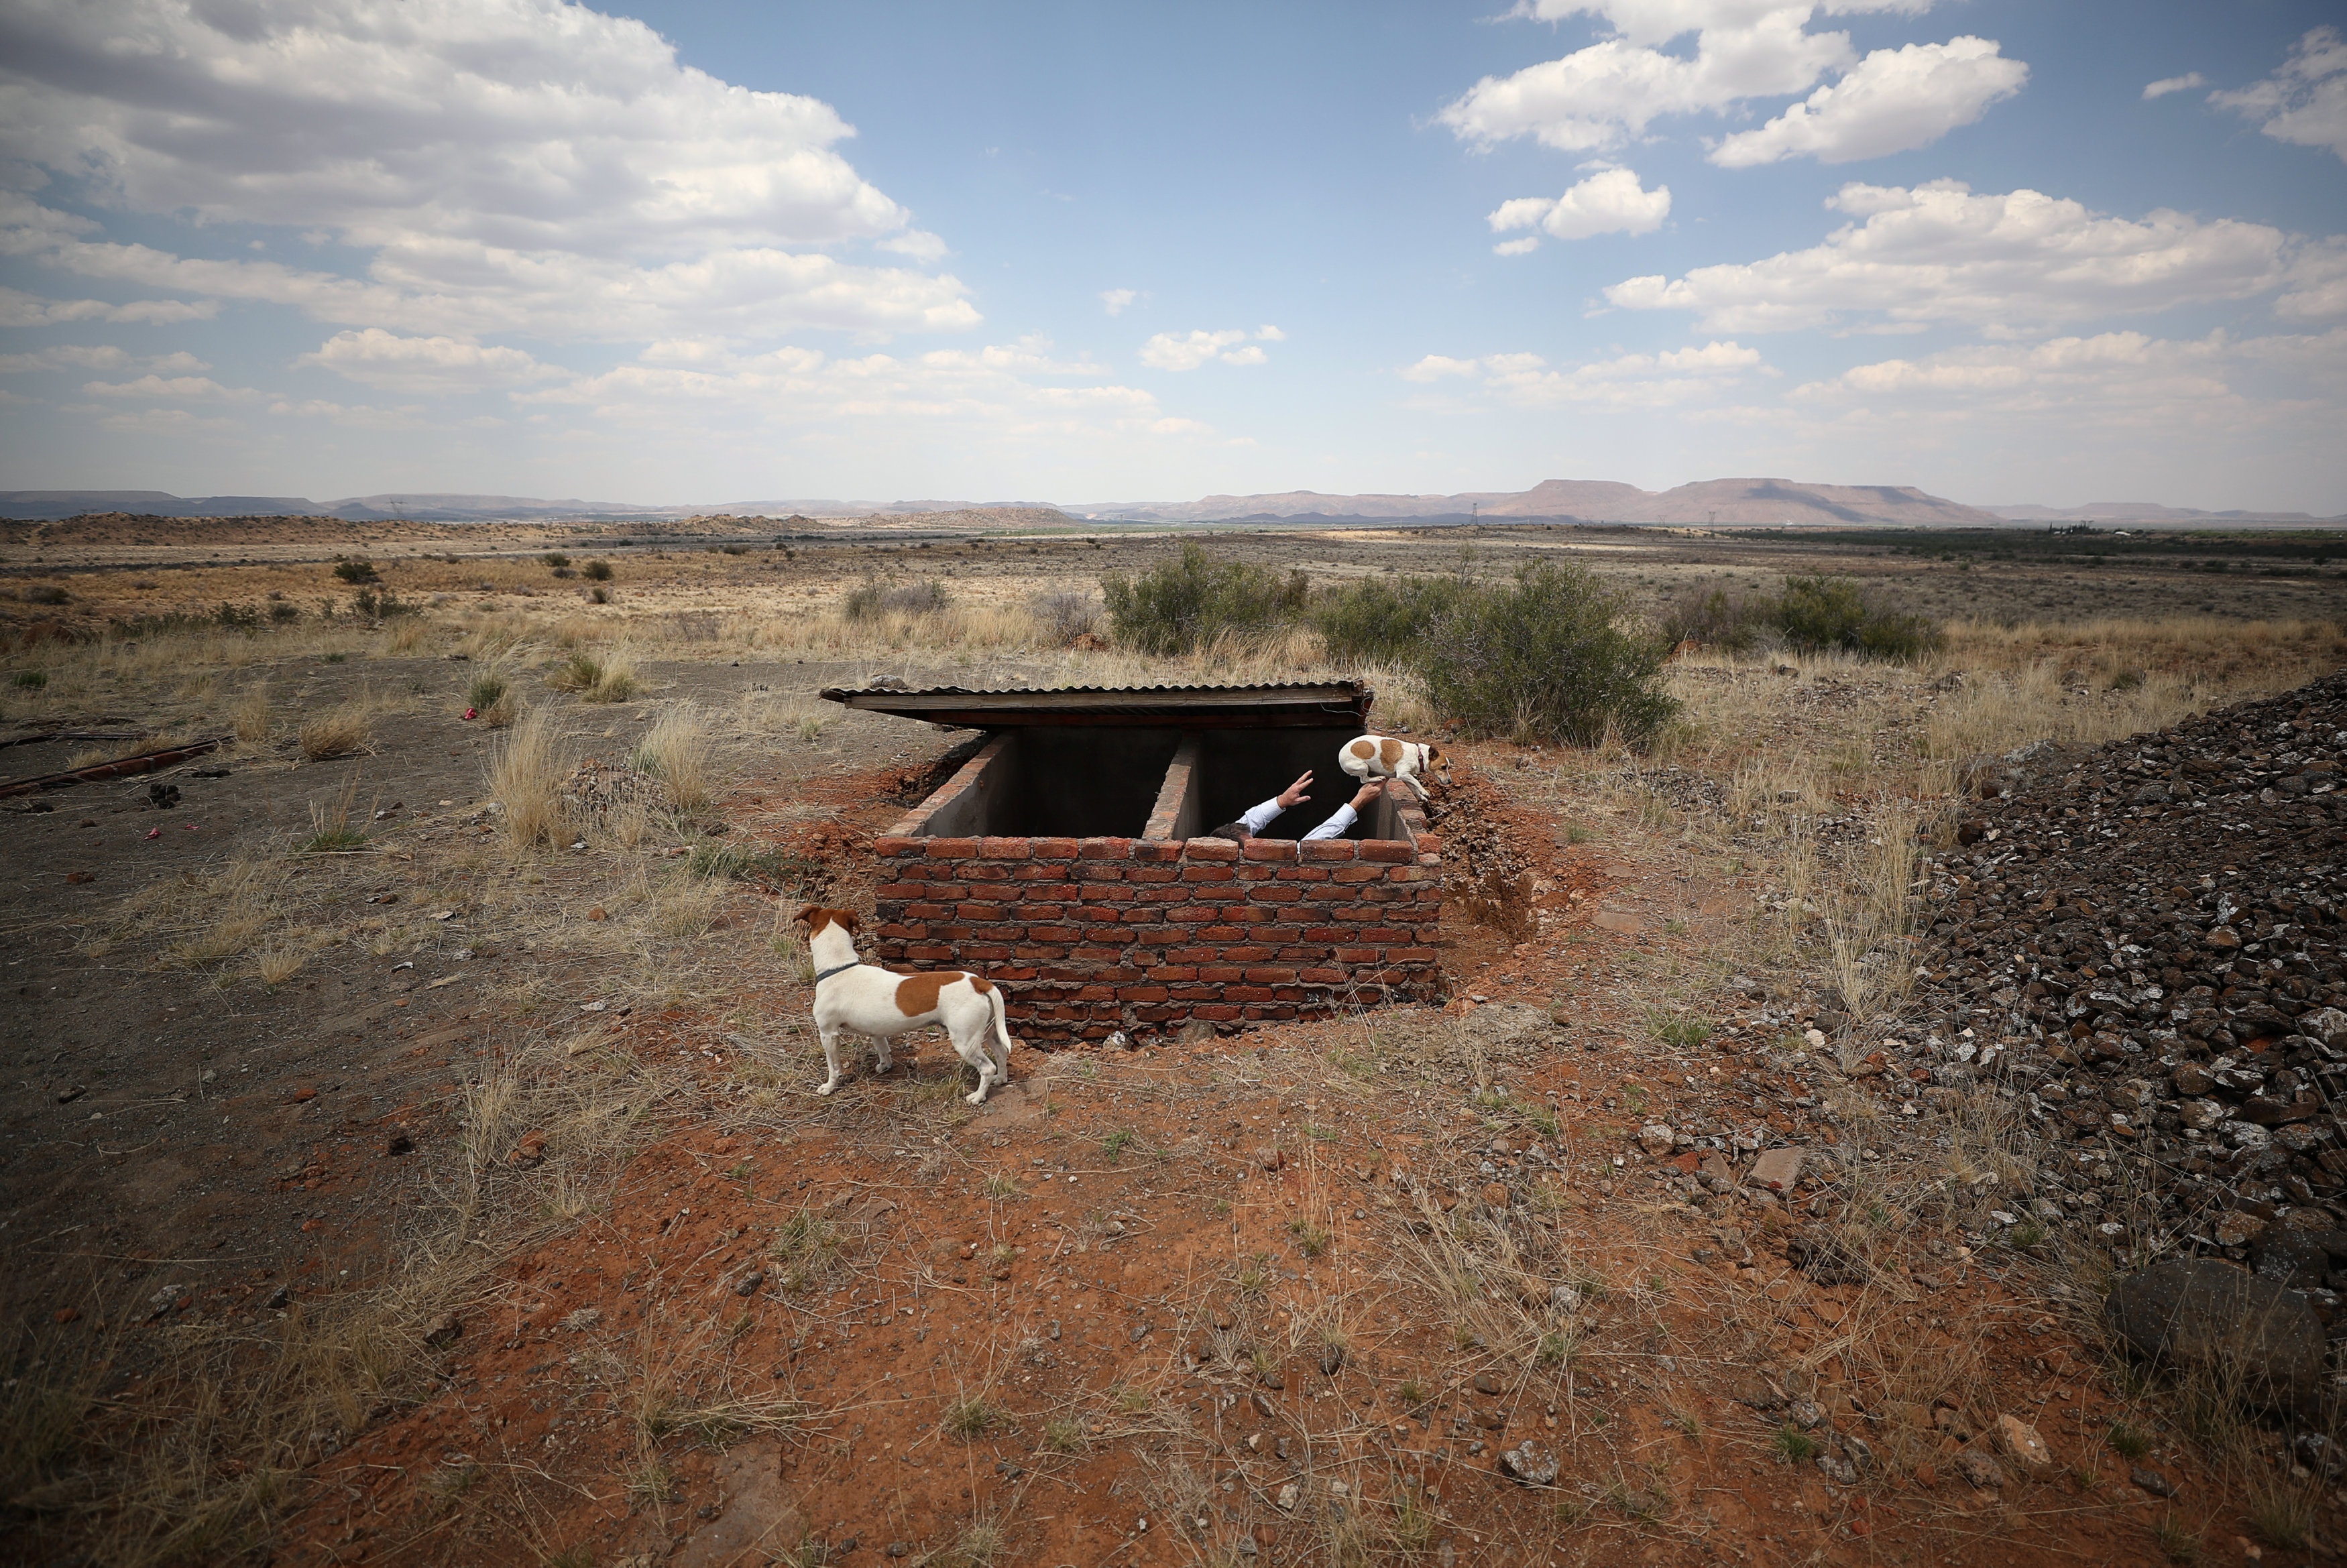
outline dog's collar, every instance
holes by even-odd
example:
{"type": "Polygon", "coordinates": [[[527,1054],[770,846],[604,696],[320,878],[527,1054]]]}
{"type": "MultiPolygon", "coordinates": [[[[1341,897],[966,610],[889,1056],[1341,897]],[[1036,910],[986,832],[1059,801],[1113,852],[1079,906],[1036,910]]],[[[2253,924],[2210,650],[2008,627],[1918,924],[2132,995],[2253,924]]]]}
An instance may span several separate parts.
{"type": "Polygon", "coordinates": [[[823,980],[837,973],[860,966],[860,961],[852,961],[817,972],[814,978],[815,983],[819,983],[823,980]]]}

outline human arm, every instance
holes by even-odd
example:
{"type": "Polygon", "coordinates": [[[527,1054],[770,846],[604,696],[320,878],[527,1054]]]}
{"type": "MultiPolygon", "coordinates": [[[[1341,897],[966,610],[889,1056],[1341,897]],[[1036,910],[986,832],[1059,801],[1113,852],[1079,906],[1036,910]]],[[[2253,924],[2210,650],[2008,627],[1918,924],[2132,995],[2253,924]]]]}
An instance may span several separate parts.
{"type": "Polygon", "coordinates": [[[1279,795],[1247,810],[1239,820],[1251,835],[1260,836],[1273,820],[1286,809],[1310,799],[1306,792],[1314,775],[1308,770],[1279,795]]]}
{"type": "Polygon", "coordinates": [[[1357,821],[1360,811],[1367,809],[1382,792],[1383,782],[1371,782],[1363,784],[1349,802],[1341,806],[1324,822],[1305,836],[1307,840],[1326,840],[1340,836],[1357,821]]]}

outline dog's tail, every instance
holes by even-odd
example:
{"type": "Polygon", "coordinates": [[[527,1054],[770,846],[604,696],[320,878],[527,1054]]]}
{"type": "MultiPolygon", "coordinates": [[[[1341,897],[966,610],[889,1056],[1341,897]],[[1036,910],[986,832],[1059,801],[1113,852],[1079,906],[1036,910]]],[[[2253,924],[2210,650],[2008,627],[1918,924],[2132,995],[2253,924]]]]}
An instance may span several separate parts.
{"type": "Polygon", "coordinates": [[[1009,1074],[1009,1054],[1013,1042],[1008,1031],[1005,1003],[1005,992],[999,983],[991,987],[988,994],[991,1008],[993,1030],[998,1043],[997,1051],[998,1064],[1002,1078],[1007,1081],[1009,1074]]]}

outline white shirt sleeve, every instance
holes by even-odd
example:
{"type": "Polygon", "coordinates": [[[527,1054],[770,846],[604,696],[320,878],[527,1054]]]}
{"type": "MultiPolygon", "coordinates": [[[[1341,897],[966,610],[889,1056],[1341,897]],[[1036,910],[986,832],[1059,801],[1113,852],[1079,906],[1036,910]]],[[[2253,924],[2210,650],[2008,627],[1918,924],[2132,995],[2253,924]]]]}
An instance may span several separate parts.
{"type": "Polygon", "coordinates": [[[1238,819],[1251,835],[1261,836],[1271,822],[1285,811],[1277,799],[1274,798],[1248,809],[1238,819]]]}
{"type": "Polygon", "coordinates": [[[1307,840],[1324,840],[1340,837],[1357,820],[1357,815],[1350,802],[1339,806],[1328,819],[1306,835],[1307,840]]]}

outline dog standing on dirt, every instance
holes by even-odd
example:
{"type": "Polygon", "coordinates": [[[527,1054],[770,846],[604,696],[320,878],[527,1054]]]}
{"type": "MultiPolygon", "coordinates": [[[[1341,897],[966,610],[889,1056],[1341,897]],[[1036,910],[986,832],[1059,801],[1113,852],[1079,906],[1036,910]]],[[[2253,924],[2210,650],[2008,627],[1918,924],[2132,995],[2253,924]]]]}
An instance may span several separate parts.
{"type": "Polygon", "coordinates": [[[1410,786],[1422,804],[1429,799],[1427,790],[1418,779],[1420,773],[1431,773],[1440,761],[1440,752],[1433,744],[1405,741],[1388,737],[1363,735],[1347,743],[1340,750],[1340,767],[1349,775],[1365,783],[1375,778],[1397,777],[1410,786]]]}
{"type": "Polygon", "coordinates": [[[820,1037],[829,1075],[817,1093],[828,1096],[841,1081],[837,1038],[843,1030],[870,1037],[876,1045],[876,1072],[886,1074],[892,1065],[890,1041],[917,1027],[943,1025],[959,1059],[979,1073],[979,1088],[965,1098],[972,1105],[983,1104],[992,1087],[1008,1083],[1010,1045],[1002,990],[982,977],[964,972],[901,974],[859,962],[855,946],[857,918],[853,912],[811,905],[804,907],[794,919],[807,927],[809,952],[816,967],[814,1019],[820,1037]]]}

